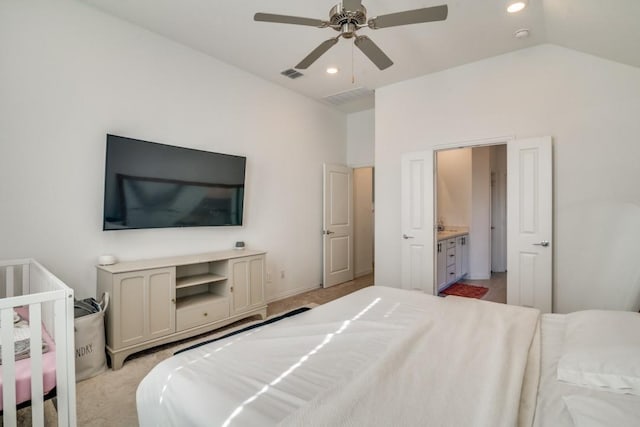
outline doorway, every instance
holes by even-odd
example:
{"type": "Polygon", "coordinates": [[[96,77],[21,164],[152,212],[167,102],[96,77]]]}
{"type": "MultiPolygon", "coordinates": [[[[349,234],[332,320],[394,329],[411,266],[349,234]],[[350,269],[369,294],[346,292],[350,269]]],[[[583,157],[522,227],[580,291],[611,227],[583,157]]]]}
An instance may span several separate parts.
{"type": "Polygon", "coordinates": [[[356,278],[373,274],[374,252],[374,182],[373,167],[365,167],[351,168],[344,165],[336,165],[324,164],[323,172],[323,287],[328,287],[350,281],[356,278]]]}
{"type": "Polygon", "coordinates": [[[374,267],[374,218],[375,214],[374,205],[374,167],[359,167],[353,169],[354,226],[354,277],[357,278],[373,273],[374,267]]]}
{"type": "MultiPolygon", "coordinates": [[[[508,293],[507,304],[535,307],[544,312],[552,312],[552,267],[553,263],[552,137],[546,136],[521,139],[505,137],[437,146],[431,149],[403,154],[401,160],[401,233],[398,237],[401,241],[401,274],[400,287],[407,289],[418,289],[431,294],[437,294],[436,237],[437,220],[435,208],[437,204],[437,188],[435,180],[436,152],[461,147],[480,147],[506,143],[507,161],[507,247],[508,293]]],[[[490,234],[487,228],[478,230],[490,234]]],[[[470,239],[469,250],[475,243],[470,239]]]]}
{"type": "Polygon", "coordinates": [[[489,288],[483,299],[503,303],[507,302],[506,283],[506,144],[495,145],[473,146],[438,150],[434,152],[435,161],[434,210],[437,223],[437,229],[434,235],[436,248],[435,254],[436,278],[436,287],[433,291],[439,293],[457,283],[489,288]],[[504,264],[501,271],[494,270],[493,265],[504,264]]]}

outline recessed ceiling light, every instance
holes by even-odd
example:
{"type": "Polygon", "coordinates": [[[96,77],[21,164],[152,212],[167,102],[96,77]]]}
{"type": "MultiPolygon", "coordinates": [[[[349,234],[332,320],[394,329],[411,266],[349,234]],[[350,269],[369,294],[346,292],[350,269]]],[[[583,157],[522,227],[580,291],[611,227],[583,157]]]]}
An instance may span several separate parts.
{"type": "Polygon", "coordinates": [[[511,1],[508,3],[507,10],[510,13],[516,13],[522,10],[527,6],[527,2],[523,0],[519,0],[515,1],[511,1]]]}
{"type": "Polygon", "coordinates": [[[330,74],[335,74],[339,72],[338,68],[334,67],[328,67],[326,70],[327,73],[330,74]]]}

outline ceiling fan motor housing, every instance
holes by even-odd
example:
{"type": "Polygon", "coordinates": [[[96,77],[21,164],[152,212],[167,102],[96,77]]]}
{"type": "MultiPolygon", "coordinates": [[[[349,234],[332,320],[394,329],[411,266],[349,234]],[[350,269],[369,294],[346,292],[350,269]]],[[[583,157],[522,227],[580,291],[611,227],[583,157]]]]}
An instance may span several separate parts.
{"type": "Polygon", "coordinates": [[[342,4],[338,4],[331,9],[329,18],[330,26],[337,31],[339,31],[344,38],[351,38],[355,36],[355,31],[360,27],[366,24],[366,9],[362,4],[355,10],[347,10],[342,7],[342,4]]]}

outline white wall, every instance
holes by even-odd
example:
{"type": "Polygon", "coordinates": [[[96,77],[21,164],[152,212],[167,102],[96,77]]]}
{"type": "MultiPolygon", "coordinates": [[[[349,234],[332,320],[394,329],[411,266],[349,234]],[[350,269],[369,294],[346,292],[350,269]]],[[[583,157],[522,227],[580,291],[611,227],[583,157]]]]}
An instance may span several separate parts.
{"type": "Polygon", "coordinates": [[[376,284],[398,285],[400,274],[400,159],[402,153],[433,148],[441,144],[513,135],[519,138],[547,135],[554,137],[554,311],[564,312],[593,307],[639,309],[640,305],[640,266],[638,262],[640,229],[640,145],[637,140],[640,133],[640,69],[620,64],[552,45],[541,45],[378,89],[376,93],[376,148],[376,284]]]}
{"type": "Polygon", "coordinates": [[[0,225],[0,258],[35,257],[84,297],[95,293],[95,264],[98,254],[112,253],[123,260],[192,253],[230,248],[235,240],[245,240],[249,248],[268,250],[268,267],[273,281],[267,284],[267,297],[271,299],[318,286],[321,282],[322,162],[346,163],[346,116],[318,103],[149,32],[109,16],[79,2],[3,1],[0,5],[0,195],[2,209],[0,225]],[[101,232],[105,141],[106,132],[152,141],[248,156],[244,227],[111,231],[101,232]],[[280,270],[285,270],[285,279],[280,279],[280,270]]]}
{"type": "Polygon", "coordinates": [[[469,227],[471,220],[471,209],[472,161],[471,148],[465,148],[461,149],[445,150],[437,152],[437,214],[436,221],[442,219],[444,226],[454,227],[458,226],[469,227]]]}
{"type": "Polygon", "coordinates": [[[347,164],[352,167],[373,166],[374,162],[375,127],[374,120],[375,118],[374,109],[349,114],[347,120],[347,164]]]}

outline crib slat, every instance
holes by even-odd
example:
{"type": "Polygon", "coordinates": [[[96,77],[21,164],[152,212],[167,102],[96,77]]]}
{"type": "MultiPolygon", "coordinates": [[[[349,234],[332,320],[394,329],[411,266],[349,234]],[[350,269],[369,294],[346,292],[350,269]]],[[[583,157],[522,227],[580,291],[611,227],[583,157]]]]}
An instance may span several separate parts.
{"type": "MultiPolygon", "coordinates": [[[[68,344],[68,338],[65,329],[68,325],[66,315],[65,305],[67,302],[63,299],[59,299],[54,302],[55,318],[56,353],[56,378],[66,379],[68,375],[68,367],[66,358],[68,357],[75,361],[73,352],[66,356],[64,349],[66,349],[68,344]]],[[[57,382],[59,386],[56,390],[58,399],[63,402],[68,402],[71,395],[69,388],[75,387],[75,383],[69,385],[68,381],[61,380],[57,382]]],[[[75,421],[71,421],[71,416],[68,405],[58,405],[58,426],[75,425],[75,421]]]]}
{"type": "Polygon", "coordinates": [[[64,356],[66,367],[66,377],[59,382],[64,384],[66,400],[65,401],[69,427],[76,427],[77,422],[76,403],[76,395],[75,356],[75,335],[74,312],[74,290],[63,285],[65,288],[66,297],[60,308],[61,310],[58,315],[61,317],[66,317],[66,321],[62,322],[63,326],[62,334],[66,335],[66,347],[60,351],[64,356]]]}
{"type": "Polygon", "coordinates": [[[44,426],[43,375],[42,337],[41,314],[41,305],[38,303],[29,305],[30,350],[31,366],[31,400],[32,426],[44,426]]]}
{"type": "Polygon", "coordinates": [[[2,344],[2,348],[1,352],[2,356],[3,390],[3,422],[4,426],[16,426],[17,422],[16,417],[16,390],[15,385],[16,379],[14,353],[13,311],[13,309],[4,309],[0,311],[0,337],[2,344]]]}

